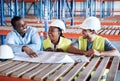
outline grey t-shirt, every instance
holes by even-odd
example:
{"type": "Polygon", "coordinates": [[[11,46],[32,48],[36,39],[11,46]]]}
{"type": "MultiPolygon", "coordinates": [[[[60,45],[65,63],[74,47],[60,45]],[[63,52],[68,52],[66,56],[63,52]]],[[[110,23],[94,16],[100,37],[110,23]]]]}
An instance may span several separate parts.
{"type": "MultiPolygon", "coordinates": [[[[104,46],[105,51],[107,51],[111,50],[115,48],[116,47],[112,44],[111,43],[108,39],[105,39],[105,48],[104,46]]],[[[93,42],[87,42],[87,50],[91,49],[93,44],[93,42]]],[[[78,40],[74,40],[73,44],[77,47],[79,47],[79,45],[78,40]]]]}

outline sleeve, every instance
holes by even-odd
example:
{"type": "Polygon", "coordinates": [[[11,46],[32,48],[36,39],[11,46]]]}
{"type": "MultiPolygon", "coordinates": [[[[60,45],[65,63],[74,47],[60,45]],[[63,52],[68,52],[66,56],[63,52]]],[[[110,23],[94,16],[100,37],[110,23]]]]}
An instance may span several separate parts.
{"type": "Polygon", "coordinates": [[[19,53],[23,51],[21,50],[23,46],[24,45],[20,45],[16,44],[15,40],[17,40],[17,38],[14,33],[15,32],[10,32],[7,36],[6,35],[5,44],[9,45],[12,49],[14,53],[19,53]]]}
{"type": "Polygon", "coordinates": [[[41,42],[42,42],[38,33],[36,29],[33,29],[33,30],[31,34],[31,43],[25,46],[31,47],[30,48],[35,51],[40,51],[41,47],[41,42]]]}
{"type": "Polygon", "coordinates": [[[116,49],[116,47],[107,39],[105,39],[105,51],[110,51],[108,50],[116,49]]]}
{"type": "Polygon", "coordinates": [[[79,48],[79,44],[77,39],[74,39],[73,38],[72,43],[75,47],[79,48]]]}

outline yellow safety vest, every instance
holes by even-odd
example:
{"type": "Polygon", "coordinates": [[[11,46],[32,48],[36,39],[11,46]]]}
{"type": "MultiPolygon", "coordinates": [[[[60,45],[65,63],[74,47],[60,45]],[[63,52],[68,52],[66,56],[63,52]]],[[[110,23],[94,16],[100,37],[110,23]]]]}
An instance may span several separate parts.
{"type": "MultiPolygon", "coordinates": [[[[71,42],[71,40],[63,37],[60,37],[59,44],[58,42],[58,47],[57,48],[64,50],[66,52],[70,46],[71,42]]],[[[47,39],[43,41],[43,48],[44,50],[48,48],[52,48],[52,44],[50,39],[48,37],[47,39]]]]}
{"type": "MultiPolygon", "coordinates": [[[[102,37],[97,35],[94,41],[93,40],[93,44],[92,48],[98,51],[102,51],[100,52],[104,51],[104,44],[105,38],[102,37]]],[[[83,50],[87,50],[87,39],[83,39],[83,37],[79,37],[78,39],[79,45],[79,49],[83,50]]]]}

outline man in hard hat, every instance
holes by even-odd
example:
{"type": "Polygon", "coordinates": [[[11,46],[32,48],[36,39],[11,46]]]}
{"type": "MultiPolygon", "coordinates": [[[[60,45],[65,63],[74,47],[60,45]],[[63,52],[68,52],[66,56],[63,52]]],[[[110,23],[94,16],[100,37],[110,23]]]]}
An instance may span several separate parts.
{"type": "Polygon", "coordinates": [[[68,49],[71,43],[71,40],[64,37],[63,38],[62,31],[65,31],[66,27],[65,29],[65,25],[64,22],[58,19],[57,19],[53,21],[50,25],[48,33],[49,38],[47,38],[47,39],[43,41],[43,49],[46,51],[60,51],[58,52],[62,51],[60,52],[66,52],[68,49]]]}
{"type": "Polygon", "coordinates": [[[97,31],[100,30],[101,27],[99,19],[95,17],[90,17],[86,18],[80,26],[80,27],[82,30],[82,32],[83,36],[78,38],[78,39],[75,43],[71,44],[70,48],[69,48],[68,52],[78,54],[80,54],[89,55],[87,56],[92,55],[96,55],[100,56],[98,55],[107,56],[120,56],[119,51],[113,46],[109,40],[103,37],[97,35],[97,31]]]}
{"type": "Polygon", "coordinates": [[[14,53],[18,53],[25,52],[28,56],[33,57],[37,57],[37,54],[35,52],[38,50],[40,50],[41,43],[40,42],[40,38],[36,29],[26,25],[26,24],[22,18],[18,16],[16,16],[12,18],[11,23],[14,29],[14,30],[9,33],[6,38],[5,43],[10,46],[13,50],[14,53]]]}

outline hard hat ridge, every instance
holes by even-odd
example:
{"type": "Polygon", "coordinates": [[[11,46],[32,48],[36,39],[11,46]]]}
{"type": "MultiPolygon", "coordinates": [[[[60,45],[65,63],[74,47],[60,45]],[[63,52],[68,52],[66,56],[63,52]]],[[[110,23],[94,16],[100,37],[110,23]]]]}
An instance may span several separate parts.
{"type": "Polygon", "coordinates": [[[59,19],[57,19],[53,21],[50,25],[51,26],[57,27],[63,30],[64,32],[66,29],[65,25],[63,21],[59,19]]]}
{"type": "Polygon", "coordinates": [[[100,20],[96,17],[91,16],[91,17],[86,18],[80,26],[80,28],[85,29],[89,29],[97,31],[101,29],[101,27],[100,20]]]}

